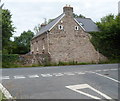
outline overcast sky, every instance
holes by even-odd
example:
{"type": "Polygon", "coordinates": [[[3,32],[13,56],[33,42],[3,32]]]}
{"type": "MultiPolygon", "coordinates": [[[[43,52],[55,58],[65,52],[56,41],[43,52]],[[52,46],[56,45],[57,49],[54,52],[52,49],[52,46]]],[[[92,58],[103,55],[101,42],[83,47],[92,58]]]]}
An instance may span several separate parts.
{"type": "Polygon", "coordinates": [[[12,20],[16,29],[16,34],[15,32],[13,36],[19,36],[23,31],[27,31],[29,29],[33,31],[33,30],[35,26],[44,22],[44,18],[50,19],[54,18],[58,16],[63,12],[63,8],[66,4],[71,5],[74,9],[74,13],[79,14],[77,15],[81,14],[88,18],[91,18],[94,22],[99,21],[101,20],[99,19],[106,15],[111,14],[111,13],[116,15],[118,12],[118,1],[120,1],[120,0],[5,0],[1,2],[5,4],[4,7],[5,8],[10,10],[12,15],[12,20]]]}

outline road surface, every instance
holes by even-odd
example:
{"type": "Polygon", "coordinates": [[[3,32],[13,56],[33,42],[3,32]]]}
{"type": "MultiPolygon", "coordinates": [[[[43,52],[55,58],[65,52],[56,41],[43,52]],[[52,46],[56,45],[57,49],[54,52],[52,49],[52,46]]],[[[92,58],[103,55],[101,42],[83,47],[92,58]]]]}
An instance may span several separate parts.
{"type": "Polygon", "coordinates": [[[118,64],[101,64],[97,65],[84,65],[64,66],[44,67],[23,68],[18,68],[2,69],[2,77],[0,77],[2,81],[2,85],[5,89],[7,92],[6,96],[18,99],[118,99],[118,89],[120,89],[120,81],[118,78],[118,72],[120,69],[118,68],[118,64]]]}

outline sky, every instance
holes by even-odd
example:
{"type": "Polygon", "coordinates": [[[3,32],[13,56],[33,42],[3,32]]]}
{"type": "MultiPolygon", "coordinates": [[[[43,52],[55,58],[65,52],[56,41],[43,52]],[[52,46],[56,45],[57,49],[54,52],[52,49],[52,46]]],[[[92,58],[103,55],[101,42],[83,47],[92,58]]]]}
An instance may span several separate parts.
{"type": "Polygon", "coordinates": [[[66,4],[71,5],[72,8],[73,6],[74,13],[79,15],[80,14],[84,15],[85,17],[90,18],[95,22],[100,21],[100,17],[101,18],[107,15],[112,14],[117,15],[118,11],[118,1],[120,1],[120,0],[5,0],[1,2],[4,3],[4,7],[2,8],[9,9],[12,15],[12,19],[13,23],[16,28],[15,31],[16,31],[13,35],[13,37],[18,36],[24,31],[29,31],[27,30],[35,31],[33,30],[35,26],[44,22],[44,18],[48,19],[46,20],[54,18],[58,16],[63,12],[63,8],[66,4]]]}

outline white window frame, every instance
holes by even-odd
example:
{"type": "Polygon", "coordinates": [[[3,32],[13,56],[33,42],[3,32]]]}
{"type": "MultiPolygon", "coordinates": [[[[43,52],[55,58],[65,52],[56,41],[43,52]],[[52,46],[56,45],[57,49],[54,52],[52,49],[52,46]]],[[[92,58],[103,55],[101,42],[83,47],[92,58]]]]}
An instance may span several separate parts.
{"type": "Polygon", "coordinates": [[[83,26],[83,23],[81,22],[80,21],[80,25],[83,26]]]}
{"type": "Polygon", "coordinates": [[[79,30],[79,26],[75,26],[75,30],[79,30]]]}
{"type": "Polygon", "coordinates": [[[63,30],[64,29],[63,25],[58,25],[58,29],[61,30],[63,30]]]}
{"type": "Polygon", "coordinates": [[[43,43],[43,47],[42,50],[45,50],[45,47],[43,43]]]}

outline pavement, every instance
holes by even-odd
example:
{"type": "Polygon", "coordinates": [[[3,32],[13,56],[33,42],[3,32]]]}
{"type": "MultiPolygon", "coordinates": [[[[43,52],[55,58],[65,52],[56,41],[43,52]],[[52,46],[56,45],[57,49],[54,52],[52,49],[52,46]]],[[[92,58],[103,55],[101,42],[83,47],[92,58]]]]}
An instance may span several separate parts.
{"type": "Polygon", "coordinates": [[[118,78],[118,72],[120,69],[117,64],[101,64],[97,65],[84,65],[64,66],[45,67],[19,68],[2,69],[2,75],[0,78],[2,81],[2,85],[1,83],[0,89],[4,89],[3,93],[4,92],[7,97],[7,98],[26,99],[118,99],[118,89],[120,89],[120,81],[118,78]]]}

